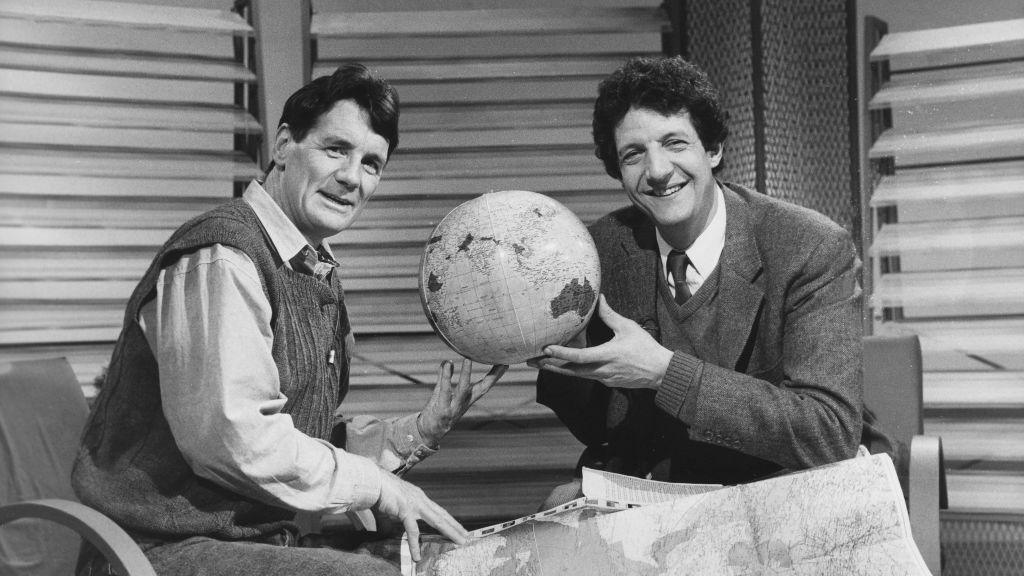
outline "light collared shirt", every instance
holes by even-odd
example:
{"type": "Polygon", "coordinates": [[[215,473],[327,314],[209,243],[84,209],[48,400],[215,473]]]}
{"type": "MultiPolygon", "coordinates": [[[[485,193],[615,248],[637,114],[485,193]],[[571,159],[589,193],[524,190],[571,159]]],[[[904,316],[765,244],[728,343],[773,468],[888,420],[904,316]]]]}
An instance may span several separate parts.
{"type": "Polygon", "coordinates": [[[694,295],[718,265],[725,244],[726,224],[726,208],[723,193],[720,186],[716,185],[715,200],[715,209],[711,220],[690,246],[680,248],[671,246],[656,228],[656,235],[663,272],[673,296],[675,295],[675,286],[671,271],[667,267],[667,259],[670,251],[674,249],[685,251],[690,263],[686,272],[686,283],[690,293],[694,295]]]}
{"type": "MultiPolygon", "coordinates": [[[[141,308],[139,321],[158,364],[163,412],[181,452],[196,474],[236,492],[299,511],[338,513],[369,508],[380,498],[381,473],[403,472],[435,450],[426,447],[416,424],[416,414],[387,420],[364,416],[346,419],[346,449],[337,448],[327,442],[307,436],[294,427],[291,417],[282,412],[287,400],[280,390],[279,375],[272,354],[271,306],[262,289],[259,274],[253,260],[236,248],[215,244],[185,255],[161,271],[156,286],[156,298],[141,308]],[[217,431],[198,435],[195,430],[217,431]]],[[[253,181],[243,196],[253,209],[284,263],[309,244],[262,186],[253,181]]],[[[326,243],[319,248],[333,257],[326,243]]]]}

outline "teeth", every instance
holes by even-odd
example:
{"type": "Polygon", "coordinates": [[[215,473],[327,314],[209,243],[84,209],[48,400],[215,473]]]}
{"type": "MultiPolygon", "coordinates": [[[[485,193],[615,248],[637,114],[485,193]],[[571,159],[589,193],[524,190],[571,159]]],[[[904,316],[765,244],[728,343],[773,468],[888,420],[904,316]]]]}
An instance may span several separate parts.
{"type": "Polygon", "coordinates": [[[648,192],[648,195],[656,197],[665,197],[670,195],[682,189],[684,185],[676,185],[660,190],[655,190],[653,189],[648,192]]]}

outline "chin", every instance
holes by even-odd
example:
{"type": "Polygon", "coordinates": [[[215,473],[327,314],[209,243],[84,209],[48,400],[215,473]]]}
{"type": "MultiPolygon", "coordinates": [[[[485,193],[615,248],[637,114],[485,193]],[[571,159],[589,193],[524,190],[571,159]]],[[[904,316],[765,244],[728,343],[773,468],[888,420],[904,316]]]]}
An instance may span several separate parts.
{"type": "Polygon", "coordinates": [[[665,229],[687,224],[692,218],[692,213],[688,212],[684,214],[677,213],[670,215],[661,214],[657,216],[652,217],[659,228],[665,229]]]}
{"type": "Polygon", "coordinates": [[[317,222],[318,235],[326,239],[331,237],[339,233],[349,227],[351,223],[349,219],[339,220],[341,219],[328,219],[317,222]]]}

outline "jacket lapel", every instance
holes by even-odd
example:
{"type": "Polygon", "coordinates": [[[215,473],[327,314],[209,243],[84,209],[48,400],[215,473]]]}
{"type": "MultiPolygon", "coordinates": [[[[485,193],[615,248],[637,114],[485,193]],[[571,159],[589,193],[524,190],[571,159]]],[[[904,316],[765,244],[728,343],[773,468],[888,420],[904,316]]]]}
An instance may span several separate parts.
{"type": "Polygon", "coordinates": [[[610,259],[610,265],[613,261],[618,268],[606,274],[606,280],[615,287],[604,291],[612,308],[622,315],[634,320],[657,338],[657,325],[655,305],[655,299],[657,292],[656,282],[659,264],[658,252],[653,223],[637,213],[637,217],[630,222],[622,230],[623,234],[617,247],[621,251],[617,258],[610,259]]]}
{"type": "Polygon", "coordinates": [[[720,261],[720,278],[718,312],[719,318],[719,360],[723,366],[741,369],[737,364],[747,344],[751,331],[763,302],[764,291],[761,258],[754,239],[753,218],[749,205],[726,185],[721,184],[724,193],[727,217],[725,246],[720,261]]]}

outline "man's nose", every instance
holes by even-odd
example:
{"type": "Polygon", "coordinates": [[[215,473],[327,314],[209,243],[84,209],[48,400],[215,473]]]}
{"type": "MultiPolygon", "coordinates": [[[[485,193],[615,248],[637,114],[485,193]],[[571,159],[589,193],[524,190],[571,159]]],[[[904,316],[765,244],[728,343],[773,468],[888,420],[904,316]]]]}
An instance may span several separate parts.
{"type": "Polygon", "coordinates": [[[647,163],[646,172],[646,176],[649,183],[659,183],[664,182],[670,178],[673,171],[673,166],[670,160],[663,150],[656,148],[647,152],[646,159],[647,163]]]}
{"type": "Polygon", "coordinates": [[[347,161],[336,169],[334,176],[336,180],[348,190],[353,190],[358,187],[360,179],[360,163],[357,161],[347,161]]]}

